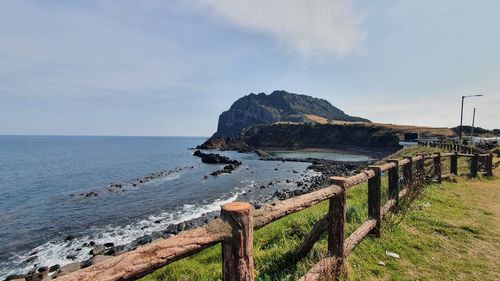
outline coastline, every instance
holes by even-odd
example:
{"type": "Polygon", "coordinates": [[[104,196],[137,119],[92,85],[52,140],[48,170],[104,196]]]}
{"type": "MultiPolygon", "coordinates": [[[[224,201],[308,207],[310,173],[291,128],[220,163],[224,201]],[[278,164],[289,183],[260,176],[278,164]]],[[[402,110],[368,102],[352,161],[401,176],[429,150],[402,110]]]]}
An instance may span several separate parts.
{"type": "MultiPolygon", "coordinates": [[[[283,183],[279,181],[271,181],[266,185],[257,186],[252,189],[248,189],[237,195],[232,199],[247,201],[252,204],[257,208],[277,200],[283,200],[323,188],[330,185],[329,176],[334,175],[347,176],[355,172],[356,170],[369,164],[367,161],[359,162],[346,162],[332,161],[314,158],[297,159],[291,158],[285,158],[265,159],[261,158],[262,161],[275,161],[279,164],[281,162],[301,162],[312,163],[306,169],[308,172],[293,171],[293,173],[300,174],[299,180],[284,180],[291,187],[278,190],[270,195],[255,196],[261,190],[271,188],[276,185],[283,183]],[[255,197],[249,200],[249,195],[253,195],[255,197]]],[[[192,229],[207,223],[211,220],[219,216],[219,210],[203,213],[201,216],[177,223],[168,225],[162,230],[138,237],[133,241],[123,245],[117,245],[116,241],[111,241],[103,244],[99,244],[93,241],[87,241],[85,246],[93,246],[90,252],[91,257],[82,261],[76,261],[61,265],[57,264],[46,266],[52,277],[55,276],[61,267],[68,266],[75,268],[87,267],[108,256],[116,256],[159,239],[166,239],[184,230],[192,229]]],[[[331,152],[340,150],[309,148],[311,149],[297,150],[306,152],[313,151],[331,152]]],[[[64,239],[72,240],[71,236],[64,239]]],[[[29,274],[35,273],[32,269],[29,274]]],[[[241,166],[237,169],[244,169],[241,166]]]]}

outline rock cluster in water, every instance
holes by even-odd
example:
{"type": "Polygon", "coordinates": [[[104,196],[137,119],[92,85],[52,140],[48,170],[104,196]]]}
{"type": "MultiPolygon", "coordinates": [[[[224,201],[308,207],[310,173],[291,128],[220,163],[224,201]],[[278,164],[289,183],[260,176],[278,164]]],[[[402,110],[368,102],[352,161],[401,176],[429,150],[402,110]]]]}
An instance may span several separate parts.
{"type": "MultiPolygon", "coordinates": [[[[151,173],[150,175],[140,178],[136,178],[129,182],[123,183],[111,183],[106,187],[106,191],[116,193],[125,192],[126,187],[140,187],[140,186],[157,179],[175,174],[187,169],[194,169],[194,166],[186,166],[184,167],[177,167],[173,169],[169,170],[164,170],[159,172],[151,173]]],[[[70,194],[71,197],[77,196],[87,198],[91,197],[95,197],[100,194],[96,191],[90,191],[88,192],[84,192],[76,194],[70,194]]]]}
{"type": "Polygon", "coordinates": [[[243,163],[241,162],[236,160],[232,160],[228,157],[217,154],[209,153],[204,153],[200,150],[196,150],[193,154],[193,156],[200,157],[203,163],[212,164],[227,164],[223,169],[214,171],[209,175],[216,176],[217,176],[221,174],[231,173],[243,163]]]}

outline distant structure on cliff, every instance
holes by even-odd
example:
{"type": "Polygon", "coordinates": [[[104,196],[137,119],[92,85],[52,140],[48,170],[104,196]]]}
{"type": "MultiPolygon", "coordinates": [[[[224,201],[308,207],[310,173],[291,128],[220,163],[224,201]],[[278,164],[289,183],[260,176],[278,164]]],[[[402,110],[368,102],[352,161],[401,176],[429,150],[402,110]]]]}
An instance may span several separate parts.
{"type": "Polygon", "coordinates": [[[320,99],[305,95],[291,93],[284,91],[275,91],[268,95],[264,93],[254,94],[252,93],[239,99],[231,106],[229,110],[223,112],[219,118],[217,131],[213,137],[233,137],[239,135],[243,129],[258,125],[272,124],[278,122],[320,123],[327,123],[333,121],[366,122],[371,122],[363,118],[348,115],[324,99],[320,99]]]}

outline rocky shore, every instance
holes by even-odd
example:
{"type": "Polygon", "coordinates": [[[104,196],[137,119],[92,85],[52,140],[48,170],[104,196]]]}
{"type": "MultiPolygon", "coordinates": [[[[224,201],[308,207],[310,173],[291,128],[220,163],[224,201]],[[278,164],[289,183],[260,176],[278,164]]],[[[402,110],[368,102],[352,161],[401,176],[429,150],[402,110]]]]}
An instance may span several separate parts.
{"type": "MultiPolygon", "coordinates": [[[[316,172],[312,175],[303,171],[286,171],[295,174],[300,174],[300,178],[296,180],[281,180],[275,179],[266,184],[249,188],[239,195],[238,200],[249,201],[257,210],[266,204],[271,204],[275,201],[282,200],[308,193],[325,187],[330,184],[329,177],[334,175],[341,176],[348,176],[353,174],[358,170],[370,164],[369,162],[340,162],[311,158],[303,159],[275,158],[260,150],[254,152],[264,161],[275,161],[279,163],[286,161],[303,162],[312,163],[306,169],[316,172]],[[264,193],[259,191],[284,184],[290,186],[270,193],[264,193]]],[[[98,263],[112,257],[130,251],[159,239],[166,239],[175,235],[182,231],[191,229],[202,225],[219,216],[219,212],[204,213],[201,217],[176,224],[170,224],[160,231],[155,231],[150,234],[144,235],[125,245],[117,245],[112,241],[102,244],[91,241],[85,242],[71,250],[75,253],[90,247],[89,258],[83,261],[75,261],[75,256],[67,255],[68,264],[39,265],[26,274],[9,276],[6,280],[11,280],[22,277],[26,280],[41,280],[49,275],[52,279],[98,263]]],[[[229,173],[243,164],[239,161],[217,154],[207,153],[197,150],[192,155],[201,158],[202,163],[217,164],[225,164],[223,170],[218,170],[211,174],[215,175],[222,173],[229,173]]],[[[178,168],[171,171],[165,171],[152,174],[146,178],[142,179],[143,183],[137,180],[130,184],[136,183],[138,185],[159,177],[178,171],[182,168],[178,168]]],[[[33,252],[27,260],[33,261],[37,259],[37,253],[33,252]]],[[[110,184],[110,189],[124,189],[116,184],[110,184]]],[[[76,238],[70,235],[64,239],[70,241],[76,238]]],[[[153,223],[161,223],[160,220],[153,223]]]]}

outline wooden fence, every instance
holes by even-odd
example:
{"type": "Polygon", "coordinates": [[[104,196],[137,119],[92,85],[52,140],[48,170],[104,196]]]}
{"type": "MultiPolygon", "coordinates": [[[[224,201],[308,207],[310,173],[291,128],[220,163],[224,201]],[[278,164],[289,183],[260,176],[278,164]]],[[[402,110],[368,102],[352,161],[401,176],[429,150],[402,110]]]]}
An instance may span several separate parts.
{"type": "Polygon", "coordinates": [[[381,221],[385,213],[398,208],[400,199],[412,193],[416,178],[427,172],[426,170],[431,166],[430,177],[439,184],[442,178],[449,175],[442,172],[442,160],[449,158],[449,174],[458,175],[458,157],[469,157],[469,175],[475,178],[482,169],[485,175],[492,176],[492,154],[468,154],[452,152],[448,153],[407,157],[401,160],[391,160],[385,165],[373,166],[351,177],[331,177],[332,185],[317,191],[273,203],[255,210],[249,203],[235,202],[221,206],[221,216],[198,228],[181,232],[177,235],[164,240],[159,240],[134,250],[106,260],[97,264],[57,278],[62,281],[101,280],[132,280],[146,275],[175,261],[194,254],[218,243],[222,243],[222,279],[226,281],[233,280],[254,280],[253,243],[253,231],[288,215],[305,209],[326,200],[330,200],[327,214],[313,226],[312,230],[308,233],[295,253],[298,258],[303,257],[309,252],[322,233],[326,231],[328,235],[328,257],[322,260],[299,280],[317,280],[327,271],[337,276],[344,260],[361,240],[368,235],[380,236],[381,221]],[[346,192],[349,188],[368,181],[368,219],[356,230],[346,238],[344,237],[346,212],[346,192]],[[388,185],[388,198],[385,204],[381,206],[381,181],[382,173],[387,173],[388,185]]]}
{"type": "Polygon", "coordinates": [[[464,153],[471,154],[478,153],[483,154],[487,152],[486,150],[480,149],[476,146],[472,145],[459,145],[458,142],[451,141],[447,140],[440,140],[438,141],[428,141],[418,142],[419,145],[429,147],[435,147],[447,150],[451,152],[455,151],[460,153],[464,153]]]}

